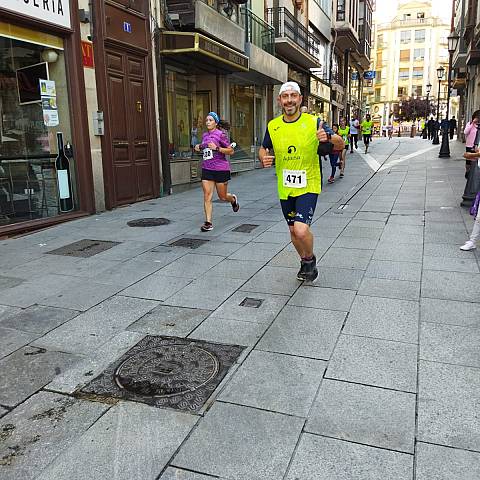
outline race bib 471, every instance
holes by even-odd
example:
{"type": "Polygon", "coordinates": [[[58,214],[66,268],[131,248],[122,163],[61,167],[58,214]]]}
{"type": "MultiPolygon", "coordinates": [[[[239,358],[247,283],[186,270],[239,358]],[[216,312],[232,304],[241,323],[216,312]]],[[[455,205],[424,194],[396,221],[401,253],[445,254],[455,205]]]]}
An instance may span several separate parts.
{"type": "Polygon", "coordinates": [[[283,186],[290,188],[306,188],[307,184],[306,170],[289,170],[283,169],[283,186]]]}

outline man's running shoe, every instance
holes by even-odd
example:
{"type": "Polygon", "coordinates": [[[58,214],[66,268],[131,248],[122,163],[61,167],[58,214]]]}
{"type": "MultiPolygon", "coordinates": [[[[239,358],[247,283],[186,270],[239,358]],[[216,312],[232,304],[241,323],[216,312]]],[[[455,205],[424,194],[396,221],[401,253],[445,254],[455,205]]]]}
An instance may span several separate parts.
{"type": "Polygon", "coordinates": [[[476,244],[470,240],[468,240],[464,245],[459,248],[464,251],[468,251],[476,249],[476,244]]]}
{"type": "Polygon", "coordinates": [[[340,173],[339,177],[342,178],[344,177],[344,173],[340,173]]]}
{"type": "Polygon", "coordinates": [[[306,272],[307,268],[306,263],[304,260],[301,260],[301,264],[300,269],[297,274],[297,280],[302,281],[306,280],[306,272]]]}
{"type": "Polygon", "coordinates": [[[210,222],[205,222],[200,228],[202,232],[206,232],[214,230],[213,229],[213,224],[210,222]]]}
{"type": "Polygon", "coordinates": [[[311,260],[307,261],[303,260],[302,263],[304,263],[305,267],[304,268],[304,276],[305,281],[313,282],[318,276],[318,270],[316,264],[316,258],[314,255],[311,260]]]}
{"type": "Polygon", "coordinates": [[[240,207],[239,202],[238,204],[237,196],[234,194],[231,195],[234,197],[234,201],[230,203],[234,212],[238,212],[240,207]]]}

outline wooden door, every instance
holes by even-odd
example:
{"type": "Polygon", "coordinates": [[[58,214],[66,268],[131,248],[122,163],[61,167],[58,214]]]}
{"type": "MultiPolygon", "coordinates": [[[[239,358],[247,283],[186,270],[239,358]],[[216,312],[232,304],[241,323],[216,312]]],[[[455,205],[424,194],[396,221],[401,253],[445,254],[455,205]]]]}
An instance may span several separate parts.
{"type": "Polygon", "coordinates": [[[113,186],[110,197],[111,207],[117,206],[151,198],[154,196],[154,169],[150,133],[150,109],[146,101],[146,61],[145,57],[114,49],[106,49],[107,91],[109,113],[108,117],[109,123],[108,127],[111,146],[112,179],[113,186]]]}

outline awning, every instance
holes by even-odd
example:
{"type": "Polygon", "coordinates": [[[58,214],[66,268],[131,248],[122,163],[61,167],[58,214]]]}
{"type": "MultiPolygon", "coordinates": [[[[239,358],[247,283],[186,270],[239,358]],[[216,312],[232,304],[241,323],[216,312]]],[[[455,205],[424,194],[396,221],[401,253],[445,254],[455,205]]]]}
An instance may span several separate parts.
{"type": "Polygon", "coordinates": [[[161,33],[161,46],[160,51],[163,55],[174,56],[177,61],[188,64],[194,69],[213,70],[222,73],[244,72],[249,71],[249,58],[233,49],[223,45],[199,33],[191,32],[176,32],[169,31],[161,33]]]}

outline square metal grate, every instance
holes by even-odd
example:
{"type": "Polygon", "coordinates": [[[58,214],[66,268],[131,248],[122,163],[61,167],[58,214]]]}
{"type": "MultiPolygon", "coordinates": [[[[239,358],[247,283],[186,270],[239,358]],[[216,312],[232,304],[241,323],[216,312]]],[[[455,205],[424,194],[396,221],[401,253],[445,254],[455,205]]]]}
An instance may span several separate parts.
{"type": "Polygon", "coordinates": [[[46,253],[50,254],[84,258],[90,257],[107,250],[121,243],[119,242],[84,239],[79,241],[72,243],[46,253]]]}
{"type": "Polygon", "coordinates": [[[83,388],[77,394],[98,396],[98,400],[116,398],[140,402],[159,407],[164,407],[191,412],[198,412],[212,394],[243,351],[244,347],[233,345],[218,344],[174,337],[147,336],[83,388]]]}
{"type": "Polygon", "coordinates": [[[260,225],[250,224],[242,224],[231,230],[234,232],[246,233],[250,233],[258,227],[260,225]]]}
{"type": "Polygon", "coordinates": [[[258,299],[247,297],[238,305],[245,307],[255,308],[259,308],[262,305],[263,301],[262,299],[258,299]]]}
{"type": "Polygon", "coordinates": [[[205,239],[191,238],[183,237],[168,244],[171,246],[181,247],[195,249],[208,242],[209,240],[205,239]]]}

